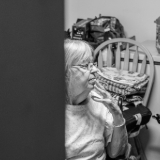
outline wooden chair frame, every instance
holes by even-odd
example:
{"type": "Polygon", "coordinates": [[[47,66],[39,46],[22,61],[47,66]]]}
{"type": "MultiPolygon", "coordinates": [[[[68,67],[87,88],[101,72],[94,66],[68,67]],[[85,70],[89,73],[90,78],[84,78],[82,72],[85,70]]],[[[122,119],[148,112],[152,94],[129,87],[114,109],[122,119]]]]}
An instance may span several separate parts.
{"type": "Polygon", "coordinates": [[[126,43],[126,49],[122,51],[123,52],[125,52],[123,70],[129,70],[130,56],[130,50],[132,53],[133,54],[134,52],[132,70],[130,71],[136,72],[138,67],[139,59],[139,53],[142,52],[144,53],[144,57],[142,61],[140,72],[142,74],[144,74],[146,70],[147,64],[149,61],[150,73],[149,81],[146,92],[143,99],[143,105],[146,106],[147,106],[150,94],[154,80],[154,76],[155,72],[154,62],[151,53],[145,47],[138,42],[134,40],[125,38],[114,38],[116,39],[108,40],[99,45],[94,51],[94,56],[93,54],[94,60],[95,62],[101,51],[107,47],[107,60],[103,59],[103,66],[107,65],[108,67],[112,67],[112,63],[114,54],[112,51],[112,45],[116,43],[117,44],[117,48],[115,52],[115,67],[118,69],[122,69],[121,67],[121,48],[120,46],[125,43],[126,43]],[[135,50],[131,49],[133,50],[130,49],[130,45],[132,46],[136,46],[136,48],[135,50]],[[141,51],[138,50],[140,49],[141,51]]]}

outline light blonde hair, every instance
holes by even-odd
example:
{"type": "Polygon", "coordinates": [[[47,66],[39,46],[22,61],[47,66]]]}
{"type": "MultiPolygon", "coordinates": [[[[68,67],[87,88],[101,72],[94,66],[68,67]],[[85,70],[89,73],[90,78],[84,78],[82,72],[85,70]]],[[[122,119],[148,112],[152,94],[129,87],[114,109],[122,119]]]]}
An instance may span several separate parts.
{"type": "Polygon", "coordinates": [[[92,59],[93,52],[93,48],[88,44],[88,42],[80,40],[76,40],[66,39],[64,42],[65,61],[65,77],[67,93],[66,97],[67,101],[67,102],[71,104],[70,100],[69,99],[71,98],[69,98],[72,93],[69,93],[68,88],[71,77],[72,78],[70,73],[69,70],[73,65],[76,65],[81,64],[86,61],[91,61],[92,59]]]}
{"type": "Polygon", "coordinates": [[[87,42],[80,40],[76,40],[66,39],[64,43],[65,59],[65,71],[69,71],[67,70],[73,65],[75,65],[83,63],[83,62],[88,60],[92,60],[92,57],[93,49],[87,42]]]}

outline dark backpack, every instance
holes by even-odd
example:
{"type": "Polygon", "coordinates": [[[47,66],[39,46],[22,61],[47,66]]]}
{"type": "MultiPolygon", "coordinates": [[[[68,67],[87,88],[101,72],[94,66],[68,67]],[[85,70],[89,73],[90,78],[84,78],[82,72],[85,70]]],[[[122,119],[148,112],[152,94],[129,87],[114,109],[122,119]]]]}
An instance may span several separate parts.
{"type": "Polygon", "coordinates": [[[127,37],[125,35],[124,29],[122,25],[118,19],[114,17],[110,16],[99,16],[97,19],[97,17],[90,22],[89,41],[92,42],[100,44],[101,43],[107,40],[115,38],[123,38],[127,37]]]}

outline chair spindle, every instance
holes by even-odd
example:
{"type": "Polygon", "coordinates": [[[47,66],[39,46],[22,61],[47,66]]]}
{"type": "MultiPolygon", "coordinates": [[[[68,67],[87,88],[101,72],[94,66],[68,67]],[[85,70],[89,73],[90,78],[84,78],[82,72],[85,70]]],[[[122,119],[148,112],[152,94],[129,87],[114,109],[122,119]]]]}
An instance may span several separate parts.
{"type": "Polygon", "coordinates": [[[138,46],[135,46],[136,48],[133,59],[132,71],[135,72],[137,71],[138,65],[139,54],[138,50],[138,46]]]}
{"type": "Polygon", "coordinates": [[[129,43],[127,43],[125,54],[124,59],[124,65],[123,69],[125,70],[129,70],[129,56],[130,58],[129,51],[129,43]]]}
{"type": "Polygon", "coordinates": [[[140,73],[141,75],[145,74],[147,62],[147,58],[145,54],[144,57],[144,58],[142,62],[141,67],[140,73]]]}
{"type": "Polygon", "coordinates": [[[111,51],[112,45],[113,44],[109,44],[108,47],[107,61],[107,66],[110,67],[112,66],[113,56],[112,49],[111,51]]]}
{"type": "Polygon", "coordinates": [[[119,70],[121,67],[121,51],[120,50],[121,42],[119,42],[117,46],[116,55],[115,54],[116,60],[116,68],[119,70]]]}

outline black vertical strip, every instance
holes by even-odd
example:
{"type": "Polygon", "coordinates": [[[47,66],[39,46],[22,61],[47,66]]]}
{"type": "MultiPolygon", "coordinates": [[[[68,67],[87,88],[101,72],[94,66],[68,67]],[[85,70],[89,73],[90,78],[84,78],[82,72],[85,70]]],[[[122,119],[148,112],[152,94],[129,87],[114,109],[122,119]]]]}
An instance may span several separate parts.
{"type": "Polygon", "coordinates": [[[64,63],[63,44],[64,28],[63,24],[64,19],[63,15],[64,9],[63,1],[53,0],[2,0],[0,3],[0,160],[55,160],[64,159],[64,79],[64,63]]]}

